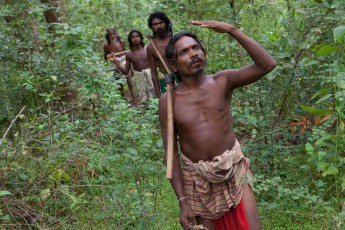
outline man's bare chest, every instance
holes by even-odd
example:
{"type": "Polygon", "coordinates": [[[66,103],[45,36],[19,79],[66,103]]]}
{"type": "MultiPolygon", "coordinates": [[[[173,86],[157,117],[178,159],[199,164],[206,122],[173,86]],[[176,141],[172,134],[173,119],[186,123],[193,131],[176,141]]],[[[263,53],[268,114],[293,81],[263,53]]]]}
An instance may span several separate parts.
{"type": "Polygon", "coordinates": [[[230,109],[230,105],[225,99],[215,98],[210,95],[205,95],[198,98],[181,98],[175,97],[174,108],[175,121],[177,125],[181,125],[186,127],[196,125],[199,123],[204,123],[211,122],[216,119],[223,117],[228,116],[230,109]]]}
{"type": "Polygon", "coordinates": [[[115,42],[108,46],[108,50],[111,52],[118,52],[123,51],[123,48],[120,42],[115,42]]]}

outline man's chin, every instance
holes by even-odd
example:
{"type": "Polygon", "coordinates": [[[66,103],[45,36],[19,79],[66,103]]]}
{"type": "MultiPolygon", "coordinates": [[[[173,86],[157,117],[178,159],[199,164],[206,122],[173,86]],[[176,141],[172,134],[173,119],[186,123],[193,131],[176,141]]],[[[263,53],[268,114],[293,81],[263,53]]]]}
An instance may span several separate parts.
{"type": "Polygon", "coordinates": [[[158,38],[163,39],[167,36],[167,34],[164,30],[164,32],[157,32],[157,34],[156,34],[158,38]]]}
{"type": "Polygon", "coordinates": [[[199,76],[205,75],[204,74],[204,68],[203,67],[199,67],[196,71],[196,75],[199,76]]]}

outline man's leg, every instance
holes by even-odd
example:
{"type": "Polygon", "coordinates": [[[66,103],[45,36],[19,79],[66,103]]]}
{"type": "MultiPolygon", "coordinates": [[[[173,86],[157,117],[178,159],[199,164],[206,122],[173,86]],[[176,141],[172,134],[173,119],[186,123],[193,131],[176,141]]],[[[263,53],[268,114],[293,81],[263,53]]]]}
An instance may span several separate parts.
{"type": "Polygon", "coordinates": [[[261,224],[258,211],[257,205],[255,200],[254,195],[249,185],[246,185],[244,188],[243,197],[243,201],[245,209],[250,230],[257,230],[261,229],[261,224]]]}
{"type": "Polygon", "coordinates": [[[119,85],[119,90],[122,97],[125,98],[124,85],[121,83],[117,84],[119,85]]]}

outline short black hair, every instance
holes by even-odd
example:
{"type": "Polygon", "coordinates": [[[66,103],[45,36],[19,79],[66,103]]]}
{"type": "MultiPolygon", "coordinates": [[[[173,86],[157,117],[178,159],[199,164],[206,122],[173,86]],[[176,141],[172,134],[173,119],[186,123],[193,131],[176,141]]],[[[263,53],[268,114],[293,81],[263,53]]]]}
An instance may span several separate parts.
{"type": "Polygon", "coordinates": [[[170,20],[163,12],[159,11],[154,11],[156,12],[151,13],[148,19],[148,25],[151,30],[152,28],[152,22],[154,18],[157,18],[164,21],[165,22],[167,31],[170,36],[172,36],[173,32],[172,31],[172,25],[170,20]]]}
{"type": "Polygon", "coordinates": [[[143,48],[145,45],[143,41],[144,39],[142,33],[138,30],[134,29],[130,31],[128,35],[128,42],[131,50],[132,49],[133,45],[131,41],[131,38],[132,34],[136,32],[137,33],[138,33],[141,39],[141,44],[143,48]]]}
{"type": "Polygon", "coordinates": [[[199,45],[201,49],[204,53],[206,56],[206,51],[205,49],[202,41],[198,39],[197,35],[191,32],[180,32],[171,37],[169,42],[166,48],[166,58],[169,63],[173,63],[175,60],[177,56],[177,51],[175,47],[176,42],[182,38],[182,37],[187,36],[193,38],[199,45]]]}
{"type": "MultiPolygon", "coordinates": [[[[206,56],[206,51],[203,44],[205,44],[200,40],[198,39],[197,35],[191,32],[180,32],[171,37],[169,42],[166,48],[165,53],[168,63],[174,63],[177,57],[177,51],[175,47],[176,42],[182,38],[182,37],[187,36],[193,38],[199,45],[201,49],[204,53],[206,56]]],[[[181,78],[177,72],[175,72],[177,79],[181,81],[181,78]]]]}

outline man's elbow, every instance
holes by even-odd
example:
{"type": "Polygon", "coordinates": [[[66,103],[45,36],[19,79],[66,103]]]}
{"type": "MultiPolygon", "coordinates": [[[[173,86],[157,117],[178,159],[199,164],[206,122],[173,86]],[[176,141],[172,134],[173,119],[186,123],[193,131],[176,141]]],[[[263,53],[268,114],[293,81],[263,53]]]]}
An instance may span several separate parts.
{"type": "Polygon", "coordinates": [[[274,58],[271,58],[266,64],[264,68],[264,71],[268,73],[272,71],[276,66],[276,62],[274,58]]]}

